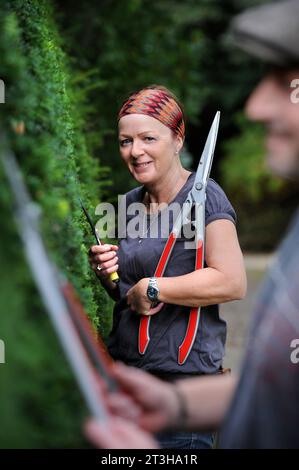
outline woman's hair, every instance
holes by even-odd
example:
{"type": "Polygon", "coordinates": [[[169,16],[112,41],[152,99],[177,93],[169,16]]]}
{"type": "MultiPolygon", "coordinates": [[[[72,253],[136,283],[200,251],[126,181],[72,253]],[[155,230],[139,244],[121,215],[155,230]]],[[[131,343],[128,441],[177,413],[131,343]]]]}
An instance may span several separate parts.
{"type": "Polygon", "coordinates": [[[185,124],[183,108],[176,96],[165,87],[158,85],[151,85],[132,94],[126,99],[122,105],[118,115],[118,120],[124,116],[130,114],[143,114],[148,115],[158,120],[178,135],[184,140],[185,134],[185,124]]]}

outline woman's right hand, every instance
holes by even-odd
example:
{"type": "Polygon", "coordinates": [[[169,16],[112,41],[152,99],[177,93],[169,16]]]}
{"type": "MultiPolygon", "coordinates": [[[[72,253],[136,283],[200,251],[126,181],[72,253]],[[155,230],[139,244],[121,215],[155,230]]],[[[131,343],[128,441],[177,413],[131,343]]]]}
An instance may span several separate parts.
{"type": "Polygon", "coordinates": [[[117,271],[119,266],[117,254],[118,246],[109,244],[103,244],[101,245],[94,245],[90,247],[89,254],[89,262],[91,267],[99,278],[103,280],[109,278],[110,274],[117,271]],[[101,267],[100,271],[97,267],[101,267]]]}

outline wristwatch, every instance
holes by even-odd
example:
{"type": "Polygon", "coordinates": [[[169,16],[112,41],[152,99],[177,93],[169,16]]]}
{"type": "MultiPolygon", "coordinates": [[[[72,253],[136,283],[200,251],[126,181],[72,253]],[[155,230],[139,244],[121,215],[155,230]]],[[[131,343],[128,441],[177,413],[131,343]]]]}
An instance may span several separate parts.
{"type": "Polygon", "coordinates": [[[147,290],[147,296],[152,303],[157,304],[159,300],[158,299],[158,298],[160,291],[157,284],[157,280],[154,276],[153,278],[150,278],[147,290]]]}

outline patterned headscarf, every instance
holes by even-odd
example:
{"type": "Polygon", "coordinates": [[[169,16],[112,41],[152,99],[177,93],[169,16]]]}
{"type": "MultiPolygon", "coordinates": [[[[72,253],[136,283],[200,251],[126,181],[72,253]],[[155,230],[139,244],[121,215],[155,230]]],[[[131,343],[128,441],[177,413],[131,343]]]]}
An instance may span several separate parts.
{"type": "Polygon", "coordinates": [[[173,131],[183,139],[185,136],[185,126],[182,109],[176,101],[166,89],[162,88],[153,88],[149,87],[141,90],[131,95],[121,108],[118,116],[118,120],[122,117],[129,114],[141,114],[148,115],[158,120],[173,131]]]}

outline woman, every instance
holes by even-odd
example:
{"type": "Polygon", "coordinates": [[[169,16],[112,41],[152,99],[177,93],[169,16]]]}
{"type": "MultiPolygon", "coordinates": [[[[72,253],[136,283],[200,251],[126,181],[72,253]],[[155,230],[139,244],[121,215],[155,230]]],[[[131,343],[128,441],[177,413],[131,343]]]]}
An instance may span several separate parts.
{"type": "MultiPolygon", "coordinates": [[[[151,86],[131,95],[121,108],[118,121],[120,154],[129,171],[140,186],[126,194],[126,206],[135,203],[143,203],[145,225],[138,237],[129,231],[118,247],[114,245],[93,246],[90,251],[90,264],[111,296],[117,301],[114,309],[113,326],[108,345],[111,356],[128,364],[142,368],[167,381],[172,381],[203,374],[215,374],[221,372],[226,334],[226,323],[219,318],[218,303],[244,298],[246,287],[246,278],[235,226],[236,214],[223,191],[211,178],[207,184],[205,266],[203,270],[195,270],[195,250],[186,248],[186,238],[184,234],[177,240],[163,276],[153,280],[153,276],[171,227],[172,219],[166,233],[163,224],[155,231],[156,237],[150,236],[153,227],[165,214],[165,208],[176,203],[180,208],[194,182],[195,174],[183,168],[179,155],[184,143],[185,129],[182,107],[174,96],[165,87],[151,86]],[[178,364],[178,349],[184,337],[188,323],[190,307],[202,306],[199,328],[190,353],[184,364],[178,364]],[[137,343],[141,315],[151,315],[150,332],[150,341],[145,353],[141,354],[137,343]],[[120,275],[120,283],[116,285],[110,281],[109,275],[116,271],[120,275]]],[[[212,446],[212,434],[185,433],[165,434],[158,436],[161,446],[167,448],[208,448],[212,446]]],[[[128,214],[126,220],[128,228],[133,216],[128,214]]]]}

